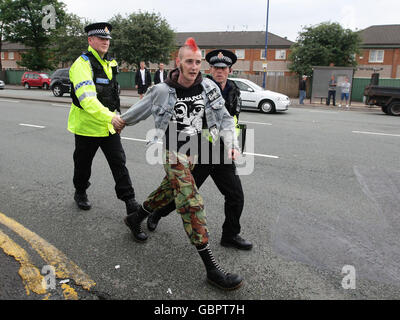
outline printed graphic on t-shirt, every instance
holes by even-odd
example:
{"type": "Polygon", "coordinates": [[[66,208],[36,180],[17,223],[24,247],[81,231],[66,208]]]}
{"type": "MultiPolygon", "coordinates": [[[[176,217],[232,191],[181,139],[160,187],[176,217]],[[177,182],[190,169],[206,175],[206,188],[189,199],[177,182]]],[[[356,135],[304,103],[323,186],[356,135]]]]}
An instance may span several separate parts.
{"type": "Polygon", "coordinates": [[[178,131],[184,132],[190,135],[202,133],[201,132],[203,126],[204,106],[204,101],[201,93],[193,96],[183,97],[178,97],[174,109],[174,115],[173,120],[177,121],[177,127],[178,131]]]}

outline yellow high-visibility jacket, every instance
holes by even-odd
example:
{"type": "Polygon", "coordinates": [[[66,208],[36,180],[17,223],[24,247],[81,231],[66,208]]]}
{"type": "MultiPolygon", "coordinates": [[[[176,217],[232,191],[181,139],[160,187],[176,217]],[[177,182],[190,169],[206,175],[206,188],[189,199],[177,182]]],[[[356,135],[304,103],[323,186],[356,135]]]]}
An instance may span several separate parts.
{"type": "MultiPolygon", "coordinates": [[[[96,90],[90,61],[81,56],[72,64],[69,73],[71,83],[74,87],[76,95],[80,102],[82,108],[77,107],[72,102],[68,120],[68,130],[73,133],[78,135],[96,137],[104,137],[115,133],[111,121],[115,114],[102,104],[97,98],[96,90]]],[[[104,60],[100,57],[96,50],[89,46],[88,51],[90,51],[101,64],[110,81],[112,78],[112,67],[117,65],[115,60],[110,61],[104,60]]]]}

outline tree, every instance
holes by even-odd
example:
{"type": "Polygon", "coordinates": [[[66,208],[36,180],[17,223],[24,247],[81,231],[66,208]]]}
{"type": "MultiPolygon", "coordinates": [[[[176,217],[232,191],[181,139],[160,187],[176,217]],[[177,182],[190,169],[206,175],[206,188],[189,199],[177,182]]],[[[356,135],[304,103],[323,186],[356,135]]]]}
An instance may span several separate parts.
{"type": "Polygon", "coordinates": [[[16,63],[31,70],[39,70],[52,69],[54,66],[54,62],[52,59],[50,47],[51,45],[51,36],[59,26],[63,25],[65,14],[64,8],[65,4],[56,0],[5,0],[12,14],[11,18],[12,22],[8,23],[4,28],[6,40],[13,42],[19,42],[30,48],[29,51],[21,55],[22,57],[21,61],[16,63]],[[45,7],[50,5],[54,11],[51,15],[51,21],[55,23],[54,25],[50,24],[46,20],[46,12],[45,7]]]}
{"type": "Polygon", "coordinates": [[[313,66],[328,66],[332,63],[336,66],[349,67],[358,65],[355,59],[355,54],[359,53],[359,47],[362,40],[358,33],[354,32],[349,29],[343,29],[339,23],[324,22],[316,26],[305,27],[299,34],[297,41],[291,48],[291,52],[289,56],[290,64],[289,69],[297,74],[311,76],[313,66]]]}
{"type": "Polygon", "coordinates": [[[131,65],[139,66],[139,61],[143,61],[156,63],[160,62],[169,63],[171,53],[175,50],[174,33],[167,21],[158,14],[145,12],[138,13],[133,13],[124,18],[119,14],[115,16],[109,21],[113,27],[112,34],[113,39],[110,48],[110,50],[119,61],[123,61],[131,65]]]}
{"type": "Polygon", "coordinates": [[[81,18],[73,14],[66,14],[63,25],[56,29],[56,32],[52,35],[51,40],[53,45],[51,49],[53,53],[54,61],[57,64],[61,63],[63,67],[70,64],[88,48],[87,34],[84,30],[85,26],[91,24],[87,19],[81,18]]]}

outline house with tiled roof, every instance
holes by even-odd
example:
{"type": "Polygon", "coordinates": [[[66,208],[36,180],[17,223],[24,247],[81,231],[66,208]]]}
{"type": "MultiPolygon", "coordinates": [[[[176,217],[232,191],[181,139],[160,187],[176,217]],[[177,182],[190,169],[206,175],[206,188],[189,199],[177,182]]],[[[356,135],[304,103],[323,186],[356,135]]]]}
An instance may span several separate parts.
{"type": "MultiPolygon", "coordinates": [[[[202,52],[202,71],[208,71],[209,67],[205,59],[206,54],[211,51],[218,48],[234,51],[238,58],[234,68],[236,74],[259,74],[264,71],[263,66],[265,63],[265,47],[266,35],[265,31],[227,31],[225,32],[179,32],[175,33],[175,40],[177,48],[182,46],[187,38],[192,37],[195,39],[202,52]]],[[[272,33],[268,33],[267,62],[268,60],[267,70],[270,75],[282,75],[289,73],[288,66],[288,60],[289,50],[293,42],[285,38],[283,38],[272,33]]],[[[174,68],[174,59],[177,55],[177,50],[167,68],[174,68]]],[[[151,65],[150,68],[155,67],[151,65]]]]}
{"type": "Polygon", "coordinates": [[[19,66],[16,62],[21,60],[21,53],[26,52],[27,50],[25,46],[23,44],[15,43],[4,41],[3,43],[2,41],[1,58],[2,66],[3,70],[11,70],[9,69],[18,70],[23,70],[24,68],[19,66]]]}
{"type": "Polygon", "coordinates": [[[380,78],[400,78],[400,24],[395,25],[377,25],[371,26],[359,32],[362,39],[361,54],[357,56],[358,67],[354,76],[358,78],[370,78],[372,73],[377,72],[380,74],[380,78]]]}

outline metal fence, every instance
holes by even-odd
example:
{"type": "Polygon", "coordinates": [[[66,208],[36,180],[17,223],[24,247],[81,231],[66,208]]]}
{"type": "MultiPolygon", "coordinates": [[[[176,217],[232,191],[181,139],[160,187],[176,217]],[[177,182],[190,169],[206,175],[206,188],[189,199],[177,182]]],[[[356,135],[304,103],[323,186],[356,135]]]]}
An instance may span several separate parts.
{"type": "MultiPolygon", "coordinates": [[[[268,75],[266,78],[266,88],[269,90],[281,93],[287,95],[292,98],[298,97],[299,93],[298,92],[299,79],[297,75],[291,76],[272,76],[268,75]]],[[[353,101],[363,101],[363,94],[365,87],[371,82],[370,78],[354,78],[352,84],[352,91],[351,96],[353,101]]],[[[133,89],[135,85],[134,79],[135,77],[135,72],[121,72],[117,77],[119,83],[122,89],[133,89]]],[[[4,76],[6,84],[21,84],[21,78],[25,70],[6,70],[4,76]]],[[[263,75],[262,73],[258,75],[241,74],[239,77],[248,79],[262,86],[263,80],[263,75]]],[[[386,86],[400,87],[400,79],[379,79],[379,85],[386,86]]],[[[308,90],[311,84],[308,81],[308,90]]],[[[50,71],[50,75],[55,71],[50,71]]],[[[152,78],[154,77],[154,73],[152,73],[152,78]]]]}

